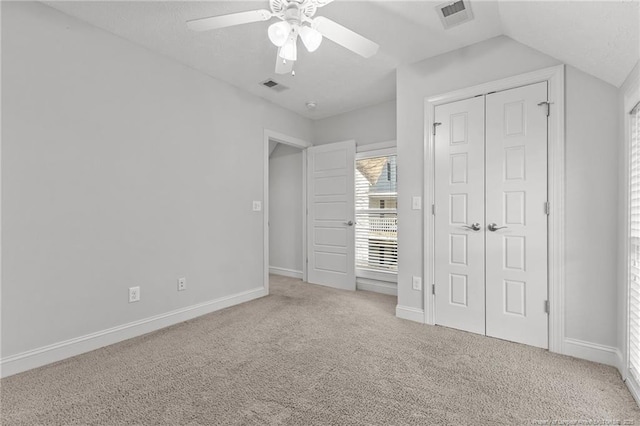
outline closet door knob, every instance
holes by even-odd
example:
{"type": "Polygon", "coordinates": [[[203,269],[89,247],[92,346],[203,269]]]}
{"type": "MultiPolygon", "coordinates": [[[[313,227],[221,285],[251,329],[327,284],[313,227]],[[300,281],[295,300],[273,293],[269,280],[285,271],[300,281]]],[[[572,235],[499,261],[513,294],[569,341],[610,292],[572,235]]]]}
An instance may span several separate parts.
{"type": "Polygon", "coordinates": [[[482,228],[481,227],[479,223],[474,223],[470,225],[463,225],[463,227],[474,231],[478,231],[482,228]]]}
{"type": "Polygon", "coordinates": [[[492,223],[488,225],[488,227],[489,231],[494,232],[500,229],[507,228],[507,226],[497,226],[497,224],[493,223],[492,223]]]}

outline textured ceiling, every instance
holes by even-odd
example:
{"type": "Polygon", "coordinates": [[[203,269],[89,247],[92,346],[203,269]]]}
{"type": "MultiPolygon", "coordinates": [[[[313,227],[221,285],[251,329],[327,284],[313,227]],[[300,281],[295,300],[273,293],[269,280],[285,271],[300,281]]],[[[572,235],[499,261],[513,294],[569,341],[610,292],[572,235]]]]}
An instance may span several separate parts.
{"type": "Polygon", "coordinates": [[[640,3],[636,0],[626,1],[562,1],[510,2],[501,0],[499,10],[505,34],[517,41],[591,74],[617,87],[622,84],[638,60],[640,47],[639,33],[640,3]]]}
{"type": "Polygon", "coordinates": [[[504,34],[618,86],[638,59],[638,1],[570,2],[472,1],[473,21],[444,31],[434,8],[442,1],[358,1],[338,0],[318,10],[317,16],[326,16],[380,44],[380,53],[367,60],[327,40],[312,55],[299,46],[296,76],[274,74],[276,49],[266,38],[267,21],[205,32],[193,32],[186,29],[185,20],[249,10],[268,8],[268,1],[227,1],[188,2],[122,1],[109,2],[95,1],[45,2],[50,6],[187,65],[307,117],[318,119],[396,98],[395,70],[399,64],[414,62],[504,34]],[[263,87],[258,82],[271,78],[291,88],[279,94],[263,87]],[[316,101],[319,107],[312,112],[306,110],[305,103],[310,100],[316,101]]]}

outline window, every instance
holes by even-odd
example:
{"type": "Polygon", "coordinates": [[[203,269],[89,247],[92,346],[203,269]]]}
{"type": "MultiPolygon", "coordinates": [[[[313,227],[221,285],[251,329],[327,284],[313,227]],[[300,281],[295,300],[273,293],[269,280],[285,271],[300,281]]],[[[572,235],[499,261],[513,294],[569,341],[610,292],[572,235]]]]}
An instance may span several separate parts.
{"type": "Polygon", "coordinates": [[[356,219],[356,269],[397,273],[397,198],[396,155],[388,155],[360,159],[356,160],[355,181],[356,219]]]}
{"type": "Polygon", "coordinates": [[[629,120],[630,128],[629,162],[628,227],[629,240],[628,244],[629,256],[629,291],[628,295],[629,303],[629,372],[638,384],[640,380],[640,104],[633,109],[629,120]]]}

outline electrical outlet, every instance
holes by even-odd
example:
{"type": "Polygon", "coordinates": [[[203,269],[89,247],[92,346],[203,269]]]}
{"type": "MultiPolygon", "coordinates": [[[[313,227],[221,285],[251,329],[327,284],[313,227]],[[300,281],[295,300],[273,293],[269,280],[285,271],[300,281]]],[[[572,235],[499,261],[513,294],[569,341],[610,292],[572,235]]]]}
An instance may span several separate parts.
{"type": "Polygon", "coordinates": [[[186,277],[182,277],[178,279],[178,291],[183,291],[187,289],[186,277]]]}
{"type": "Polygon", "coordinates": [[[261,201],[253,201],[253,211],[260,211],[262,210],[261,201]]]}
{"type": "Polygon", "coordinates": [[[138,302],[140,299],[140,288],[141,287],[138,286],[134,287],[130,287],[129,290],[129,303],[138,302]]]}
{"type": "Polygon", "coordinates": [[[413,276],[412,279],[412,284],[413,290],[418,290],[418,291],[422,289],[422,286],[421,277],[413,276]]]}

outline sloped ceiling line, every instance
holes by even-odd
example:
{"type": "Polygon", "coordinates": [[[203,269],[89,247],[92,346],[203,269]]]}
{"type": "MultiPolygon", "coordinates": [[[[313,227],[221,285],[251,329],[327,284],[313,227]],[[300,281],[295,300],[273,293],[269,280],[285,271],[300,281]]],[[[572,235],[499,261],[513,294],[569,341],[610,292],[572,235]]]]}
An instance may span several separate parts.
{"type": "Polygon", "coordinates": [[[190,19],[264,8],[268,1],[224,1],[203,2],[125,1],[47,1],[49,6],[193,68],[311,119],[320,119],[394,99],[396,94],[395,71],[399,64],[410,64],[504,34],[517,41],[595,76],[615,86],[620,86],[638,60],[640,42],[638,36],[638,0],[584,1],[470,1],[474,16],[472,21],[445,31],[434,8],[443,1],[419,1],[337,0],[321,9],[322,14],[380,44],[380,53],[366,60],[326,39],[312,55],[300,48],[295,75],[274,75],[275,48],[266,37],[268,23],[263,22],[199,33],[189,31],[184,23],[190,19]],[[291,89],[277,94],[258,84],[267,78],[274,78],[291,89]],[[318,106],[313,112],[306,109],[305,102],[315,100],[318,106]]]}

